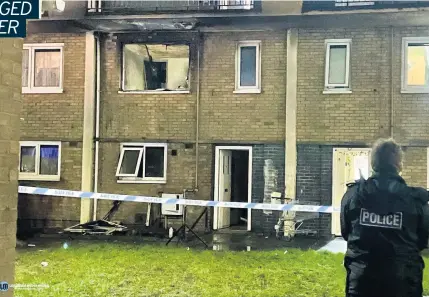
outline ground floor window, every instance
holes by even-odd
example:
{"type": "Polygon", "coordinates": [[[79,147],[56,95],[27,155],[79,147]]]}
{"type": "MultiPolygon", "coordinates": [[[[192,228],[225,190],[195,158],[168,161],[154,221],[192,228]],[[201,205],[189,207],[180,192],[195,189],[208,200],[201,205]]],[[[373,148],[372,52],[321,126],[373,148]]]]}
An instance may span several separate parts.
{"type": "Polygon", "coordinates": [[[158,143],[123,143],[121,146],[119,158],[116,173],[119,182],[142,183],[166,183],[167,155],[167,145],[158,143]]]}
{"type": "Polygon", "coordinates": [[[33,180],[56,181],[60,180],[61,149],[61,142],[28,141],[20,141],[19,176],[19,180],[33,180]]]}

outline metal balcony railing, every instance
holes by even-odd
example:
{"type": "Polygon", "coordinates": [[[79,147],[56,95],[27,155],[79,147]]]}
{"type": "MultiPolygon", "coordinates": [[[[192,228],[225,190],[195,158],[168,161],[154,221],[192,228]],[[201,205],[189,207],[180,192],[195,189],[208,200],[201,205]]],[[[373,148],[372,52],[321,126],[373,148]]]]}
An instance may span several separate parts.
{"type": "Polygon", "coordinates": [[[167,1],[163,0],[155,1],[127,1],[105,0],[88,0],[88,13],[93,14],[124,14],[128,15],[131,14],[154,13],[170,13],[193,12],[229,11],[251,11],[255,9],[257,0],[179,0],[167,1]]]}

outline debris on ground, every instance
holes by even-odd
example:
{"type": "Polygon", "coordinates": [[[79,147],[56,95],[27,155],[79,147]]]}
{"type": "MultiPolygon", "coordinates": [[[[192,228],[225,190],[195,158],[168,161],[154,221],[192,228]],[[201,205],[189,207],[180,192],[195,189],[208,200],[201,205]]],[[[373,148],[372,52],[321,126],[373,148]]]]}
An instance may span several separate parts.
{"type": "Polygon", "coordinates": [[[47,267],[48,266],[48,262],[41,262],[41,264],[43,267],[47,267]]]}
{"type": "Polygon", "coordinates": [[[37,245],[33,244],[29,244],[26,246],[31,247],[35,247],[37,245]]]}
{"type": "Polygon", "coordinates": [[[87,223],[79,224],[73,226],[66,229],[63,231],[73,233],[90,234],[107,235],[111,235],[115,233],[122,233],[127,231],[128,229],[127,227],[122,225],[104,220],[99,220],[93,221],[87,223]]]}

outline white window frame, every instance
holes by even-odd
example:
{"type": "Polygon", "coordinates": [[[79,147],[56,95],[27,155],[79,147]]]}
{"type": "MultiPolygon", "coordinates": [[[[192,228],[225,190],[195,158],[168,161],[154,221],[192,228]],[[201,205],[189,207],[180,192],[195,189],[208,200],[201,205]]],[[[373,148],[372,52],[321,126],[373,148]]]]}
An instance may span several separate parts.
{"type": "Polygon", "coordinates": [[[22,93],[26,94],[30,93],[63,93],[63,88],[64,66],[64,43],[38,43],[36,44],[24,44],[23,49],[28,51],[29,57],[28,61],[29,69],[29,73],[28,78],[27,87],[22,87],[22,93]],[[34,67],[35,51],[37,50],[60,50],[61,59],[60,68],[60,83],[59,87],[34,87],[34,67]]]}
{"type": "MultiPolygon", "coordinates": [[[[164,90],[125,90],[125,53],[124,49],[126,45],[134,43],[123,43],[121,46],[121,76],[119,85],[120,89],[118,92],[120,94],[190,94],[191,88],[191,44],[175,44],[178,45],[184,45],[188,46],[189,50],[188,55],[188,84],[189,84],[187,89],[179,90],[168,91],[164,90]]],[[[164,58],[154,60],[154,62],[166,62],[167,66],[168,67],[168,59],[164,58]]],[[[166,84],[168,80],[168,72],[167,74],[166,84]]],[[[135,43],[138,44],[146,44],[144,43],[135,43]]],[[[153,43],[156,44],[162,44],[160,43],[153,43]]]]}
{"type": "Polygon", "coordinates": [[[403,37],[402,40],[402,61],[401,84],[401,93],[429,93],[429,86],[410,86],[407,84],[408,80],[408,45],[411,43],[425,43],[429,44],[429,37],[403,37]]]}
{"type": "Polygon", "coordinates": [[[235,74],[236,72],[235,81],[235,89],[234,93],[261,93],[261,41],[241,41],[237,43],[236,52],[236,57],[235,74]],[[240,84],[241,70],[240,72],[241,56],[241,47],[248,47],[252,46],[256,47],[256,86],[241,86],[240,84]]]}
{"type": "Polygon", "coordinates": [[[61,142],[49,141],[20,141],[19,158],[19,165],[18,169],[19,175],[19,180],[28,181],[60,181],[61,174],[61,142]],[[44,145],[54,145],[58,146],[58,171],[57,175],[44,175],[39,173],[40,169],[40,147],[44,145]],[[21,147],[36,147],[35,164],[35,173],[22,172],[20,171],[21,167],[21,147]]]}
{"type": "Polygon", "coordinates": [[[350,74],[350,65],[351,49],[352,39],[326,39],[325,42],[325,89],[324,94],[333,93],[351,93],[350,74]],[[345,80],[345,84],[333,84],[329,83],[329,77],[330,55],[330,46],[342,45],[346,46],[346,63],[345,80]]]}
{"type": "Polygon", "coordinates": [[[167,181],[167,164],[168,148],[166,143],[121,143],[120,150],[120,157],[118,161],[116,173],[117,183],[138,183],[165,184],[167,181]],[[145,152],[146,148],[152,148],[155,147],[160,147],[164,148],[164,177],[145,177],[145,163],[146,161],[145,156],[145,152]],[[119,173],[123,158],[124,152],[128,150],[136,150],[140,152],[138,163],[142,162],[143,170],[143,177],[137,177],[139,166],[136,167],[135,174],[121,174],[119,173]]]}

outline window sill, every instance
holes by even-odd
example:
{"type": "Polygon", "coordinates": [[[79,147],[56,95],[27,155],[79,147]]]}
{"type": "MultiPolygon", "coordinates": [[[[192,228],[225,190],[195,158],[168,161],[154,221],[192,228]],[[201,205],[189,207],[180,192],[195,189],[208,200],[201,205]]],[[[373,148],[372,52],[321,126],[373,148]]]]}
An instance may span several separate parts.
{"type": "Polygon", "coordinates": [[[22,94],[59,94],[64,93],[64,90],[60,88],[32,88],[34,89],[27,88],[29,89],[23,88],[22,90],[22,94]]]}
{"type": "Polygon", "coordinates": [[[133,179],[119,179],[118,178],[117,183],[122,184],[166,184],[166,180],[151,180],[133,179]]]}
{"type": "Polygon", "coordinates": [[[330,89],[329,90],[325,90],[324,89],[323,94],[352,94],[352,91],[349,89],[330,89]]]}
{"type": "Polygon", "coordinates": [[[118,91],[119,94],[163,94],[161,95],[170,94],[190,94],[190,90],[185,90],[181,91],[118,91]]]}
{"type": "Polygon", "coordinates": [[[35,175],[31,176],[27,175],[26,176],[20,175],[18,179],[20,181],[52,181],[57,182],[55,181],[60,181],[60,176],[51,176],[35,175]]]}
{"type": "Polygon", "coordinates": [[[23,87],[22,92],[22,94],[59,94],[64,92],[62,88],[36,88],[30,89],[32,88],[24,89],[23,87]]]}
{"type": "Polygon", "coordinates": [[[404,94],[425,94],[429,93],[429,89],[401,89],[401,93],[404,94]]]}
{"type": "Polygon", "coordinates": [[[261,90],[259,89],[238,89],[233,91],[234,94],[260,94],[261,92],[261,90]]]}

